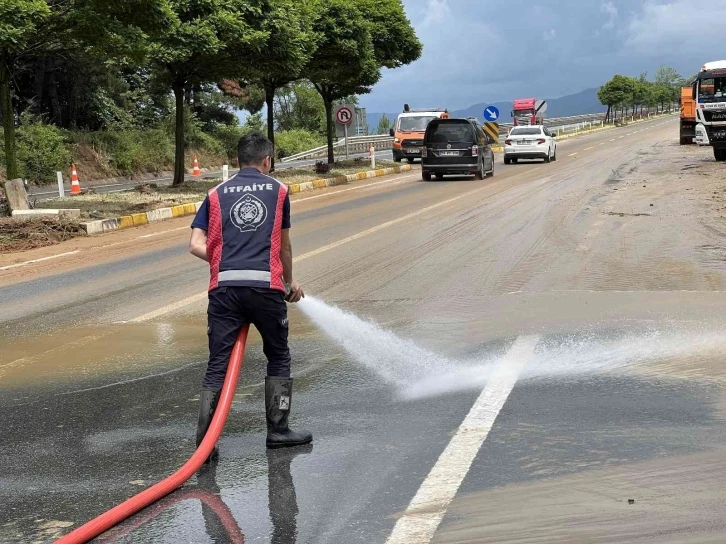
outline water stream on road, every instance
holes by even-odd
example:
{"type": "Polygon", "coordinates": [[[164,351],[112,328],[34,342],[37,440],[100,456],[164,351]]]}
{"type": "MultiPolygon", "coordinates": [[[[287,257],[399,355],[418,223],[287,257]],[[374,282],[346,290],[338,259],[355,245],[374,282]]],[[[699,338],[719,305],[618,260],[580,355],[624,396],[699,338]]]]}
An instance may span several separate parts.
{"type": "MultiPolygon", "coordinates": [[[[308,296],[299,303],[300,310],[329,336],[341,345],[355,360],[395,387],[403,399],[416,399],[471,389],[481,389],[486,383],[491,372],[500,360],[502,355],[483,354],[479,358],[451,359],[421,348],[414,341],[397,336],[393,332],[312,297],[308,296]]],[[[722,359],[726,353],[726,334],[704,332],[694,333],[683,330],[653,330],[611,337],[602,333],[579,333],[564,337],[548,337],[541,341],[533,358],[524,367],[519,379],[563,378],[602,373],[623,372],[638,365],[657,362],[662,363],[675,360],[697,364],[699,359],[717,357],[722,359]]]]}

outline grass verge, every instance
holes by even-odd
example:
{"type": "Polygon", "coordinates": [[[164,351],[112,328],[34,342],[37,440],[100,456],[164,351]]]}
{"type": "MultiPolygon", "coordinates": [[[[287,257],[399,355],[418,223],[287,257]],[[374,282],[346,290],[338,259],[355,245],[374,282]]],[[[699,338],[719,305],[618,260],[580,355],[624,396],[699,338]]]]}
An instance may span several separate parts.
{"type": "MultiPolygon", "coordinates": [[[[137,186],[133,191],[114,193],[87,193],[72,197],[58,198],[40,201],[35,204],[35,208],[69,208],[80,209],[82,220],[101,219],[145,212],[155,209],[202,200],[210,189],[222,180],[210,178],[201,180],[189,180],[177,187],[166,185],[144,184],[137,186]]],[[[314,166],[301,168],[279,170],[273,173],[274,177],[287,184],[301,183],[318,179],[326,179],[338,176],[366,171],[370,169],[369,163],[352,160],[337,162],[327,173],[316,173],[314,166]]],[[[395,165],[390,161],[379,161],[376,168],[385,168],[395,165]]]]}

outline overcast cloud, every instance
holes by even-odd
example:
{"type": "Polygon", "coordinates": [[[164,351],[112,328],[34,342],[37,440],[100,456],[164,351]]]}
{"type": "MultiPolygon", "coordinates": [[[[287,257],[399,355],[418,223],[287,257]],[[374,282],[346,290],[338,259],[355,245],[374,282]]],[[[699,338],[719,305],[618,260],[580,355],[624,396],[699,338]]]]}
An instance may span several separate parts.
{"type": "Polygon", "coordinates": [[[726,57],[726,35],[723,31],[723,22],[726,18],[726,0],[511,0],[507,2],[475,0],[404,0],[406,11],[424,45],[423,57],[412,65],[386,73],[370,95],[361,97],[361,104],[373,112],[397,112],[404,102],[420,107],[447,107],[455,110],[480,102],[493,102],[526,96],[557,97],[600,85],[616,73],[636,76],[644,70],[652,74],[660,63],[667,63],[686,75],[694,74],[703,62],[726,57]]]}

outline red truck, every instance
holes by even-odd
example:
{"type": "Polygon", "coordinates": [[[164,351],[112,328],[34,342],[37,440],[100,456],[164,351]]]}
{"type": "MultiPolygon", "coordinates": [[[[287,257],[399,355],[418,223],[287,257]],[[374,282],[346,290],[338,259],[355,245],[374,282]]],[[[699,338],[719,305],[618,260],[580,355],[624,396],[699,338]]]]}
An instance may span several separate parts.
{"type": "Polygon", "coordinates": [[[513,124],[516,126],[527,125],[541,125],[543,122],[543,117],[545,101],[539,101],[534,98],[528,98],[526,99],[515,99],[513,103],[513,110],[511,114],[513,119],[513,124]]]}

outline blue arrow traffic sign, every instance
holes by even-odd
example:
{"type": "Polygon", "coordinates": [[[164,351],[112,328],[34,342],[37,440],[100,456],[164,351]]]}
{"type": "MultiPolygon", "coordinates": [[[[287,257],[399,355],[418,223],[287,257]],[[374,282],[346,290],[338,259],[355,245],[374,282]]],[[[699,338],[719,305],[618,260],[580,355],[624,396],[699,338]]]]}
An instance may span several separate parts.
{"type": "Polygon", "coordinates": [[[485,109],[483,114],[485,120],[491,122],[497,121],[499,117],[499,109],[494,106],[490,106],[485,109]]]}

